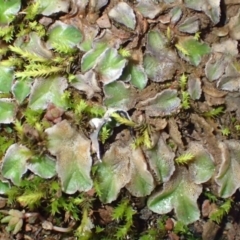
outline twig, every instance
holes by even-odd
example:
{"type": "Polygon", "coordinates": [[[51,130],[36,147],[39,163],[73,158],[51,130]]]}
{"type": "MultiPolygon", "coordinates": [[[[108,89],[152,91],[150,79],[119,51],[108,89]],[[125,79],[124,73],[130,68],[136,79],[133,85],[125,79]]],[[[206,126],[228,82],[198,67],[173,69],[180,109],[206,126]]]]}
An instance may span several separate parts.
{"type": "Polygon", "coordinates": [[[66,233],[72,231],[72,227],[65,228],[54,226],[51,222],[47,221],[44,221],[42,224],[42,228],[46,230],[54,230],[54,231],[66,233]]]}

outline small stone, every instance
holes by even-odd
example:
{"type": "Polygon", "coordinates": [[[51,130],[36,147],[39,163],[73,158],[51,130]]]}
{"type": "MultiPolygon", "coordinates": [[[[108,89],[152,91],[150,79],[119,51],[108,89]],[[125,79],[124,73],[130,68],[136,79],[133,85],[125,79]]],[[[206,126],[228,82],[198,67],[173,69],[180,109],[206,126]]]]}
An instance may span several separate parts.
{"type": "Polygon", "coordinates": [[[204,217],[208,217],[211,209],[210,202],[209,200],[205,200],[202,205],[202,216],[204,217]]]}
{"type": "Polygon", "coordinates": [[[168,231],[171,231],[173,228],[174,224],[171,218],[168,218],[166,221],[165,225],[165,229],[168,231]]]}

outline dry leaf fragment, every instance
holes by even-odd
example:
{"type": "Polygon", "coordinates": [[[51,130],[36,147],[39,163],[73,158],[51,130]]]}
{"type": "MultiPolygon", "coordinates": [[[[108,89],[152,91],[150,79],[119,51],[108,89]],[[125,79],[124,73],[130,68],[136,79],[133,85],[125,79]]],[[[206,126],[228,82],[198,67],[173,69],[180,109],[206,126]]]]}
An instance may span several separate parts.
{"type": "Polygon", "coordinates": [[[102,28],[111,28],[111,24],[109,18],[107,14],[102,15],[99,19],[98,18],[96,22],[99,27],[102,28]]]}
{"type": "Polygon", "coordinates": [[[191,121],[194,125],[196,131],[199,135],[198,139],[201,139],[202,142],[204,147],[206,147],[210,154],[212,155],[215,162],[214,162],[216,166],[220,165],[221,161],[220,162],[221,156],[221,152],[218,146],[218,141],[216,137],[213,133],[214,129],[204,118],[196,114],[191,114],[191,121]]]}
{"type": "Polygon", "coordinates": [[[182,149],[184,149],[184,145],[182,140],[182,136],[178,128],[178,126],[175,120],[173,119],[175,118],[171,118],[168,120],[169,134],[170,136],[173,140],[178,146],[179,147],[182,149]]]}
{"type": "Polygon", "coordinates": [[[100,222],[103,224],[108,224],[113,221],[112,220],[113,207],[107,205],[103,208],[98,209],[98,212],[101,218],[100,222]]]}
{"type": "Polygon", "coordinates": [[[218,98],[221,98],[227,95],[227,92],[219,90],[215,88],[208,85],[206,85],[202,86],[202,88],[203,92],[209,95],[210,96],[218,98]]]}
{"type": "Polygon", "coordinates": [[[225,103],[225,98],[218,98],[210,96],[207,94],[205,94],[205,98],[207,103],[208,103],[209,106],[216,106],[221,105],[225,103]]]}
{"type": "Polygon", "coordinates": [[[202,238],[204,240],[215,239],[215,237],[220,227],[220,226],[215,223],[211,221],[206,221],[208,222],[204,223],[203,227],[202,238]]]}
{"type": "Polygon", "coordinates": [[[237,15],[231,18],[230,19],[228,26],[229,26],[229,33],[231,37],[232,38],[236,40],[240,40],[239,22],[240,16],[240,11],[237,15]]]}
{"type": "Polygon", "coordinates": [[[227,92],[219,90],[212,86],[208,83],[205,80],[204,85],[203,87],[202,85],[202,89],[204,93],[205,98],[209,106],[213,106],[220,105],[225,103],[225,98],[224,98],[227,94],[227,92]]]}

